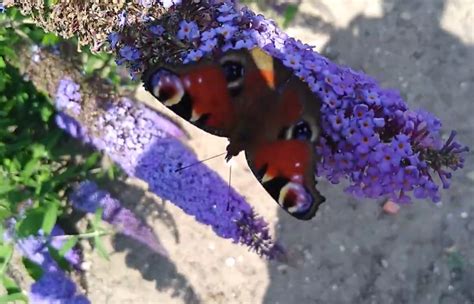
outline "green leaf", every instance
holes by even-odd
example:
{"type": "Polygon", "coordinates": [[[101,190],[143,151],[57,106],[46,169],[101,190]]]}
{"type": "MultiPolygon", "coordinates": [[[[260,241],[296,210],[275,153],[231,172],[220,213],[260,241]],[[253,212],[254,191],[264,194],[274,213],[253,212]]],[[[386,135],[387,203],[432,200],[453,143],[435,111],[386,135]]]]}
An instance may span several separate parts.
{"type": "Polygon", "coordinates": [[[94,237],[94,243],[95,247],[97,250],[100,256],[107,260],[109,260],[109,255],[105,249],[105,248],[100,237],[99,236],[95,236],[97,237],[94,237]]]}
{"type": "Polygon", "coordinates": [[[43,36],[41,43],[44,46],[52,46],[58,43],[60,40],[57,36],[51,33],[48,33],[43,36]]]}
{"type": "MultiPolygon", "coordinates": [[[[1,278],[2,284],[3,286],[6,290],[8,295],[11,295],[21,293],[21,288],[17,285],[15,281],[9,277],[5,275],[4,274],[1,278]]],[[[7,302],[2,302],[0,297],[0,303],[5,303],[7,302]]]]}
{"type": "Polygon", "coordinates": [[[22,261],[24,266],[28,273],[35,281],[40,279],[43,273],[43,269],[37,264],[26,258],[22,258],[22,261]]]}
{"type": "Polygon", "coordinates": [[[32,209],[27,212],[25,217],[19,222],[17,230],[17,234],[19,238],[26,237],[32,235],[36,235],[40,228],[42,227],[44,215],[44,211],[40,209],[32,209]]]}
{"type": "Polygon", "coordinates": [[[0,275],[3,275],[7,267],[7,266],[11,259],[13,252],[13,246],[4,244],[0,245],[0,275]]]}
{"type": "Polygon", "coordinates": [[[54,110],[49,106],[42,106],[40,112],[41,118],[43,122],[48,122],[54,112],[54,110]]]}
{"type": "Polygon", "coordinates": [[[93,221],[92,220],[92,225],[95,231],[102,229],[100,227],[100,225],[102,222],[103,208],[99,208],[95,211],[93,221]]]}
{"type": "Polygon", "coordinates": [[[0,205],[0,221],[2,221],[2,222],[7,218],[11,216],[12,214],[9,208],[6,208],[8,207],[4,205],[0,205]]]}
{"type": "Polygon", "coordinates": [[[0,296],[0,303],[16,303],[16,301],[23,301],[24,303],[28,303],[28,298],[25,294],[21,293],[16,293],[14,294],[7,295],[3,296],[0,296]]]}
{"type": "Polygon", "coordinates": [[[46,148],[43,144],[42,144],[37,143],[30,146],[30,150],[32,151],[32,157],[35,158],[47,157],[48,156],[48,152],[46,148]]]}
{"type": "MultiPolygon", "coordinates": [[[[100,256],[101,256],[107,260],[109,260],[109,256],[102,243],[102,241],[99,235],[95,235],[97,236],[94,236],[94,244],[100,256]]],[[[98,208],[95,213],[93,218],[92,223],[91,222],[94,231],[100,231],[102,230],[100,226],[102,222],[102,218],[103,210],[102,208],[98,208]]]]}
{"type": "Polygon", "coordinates": [[[79,237],[77,236],[70,236],[70,237],[64,244],[59,251],[59,255],[63,257],[64,257],[64,255],[76,245],[79,239],[79,237]]]}
{"type": "Polygon", "coordinates": [[[56,223],[58,212],[58,202],[54,201],[50,203],[49,204],[43,219],[42,225],[42,229],[45,234],[48,235],[50,234],[53,228],[56,223]]]}
{"type": "Polygon", "coordinates": [[[95,166],[97,163],[101,154],[97,152],[93,153],[86,159],[86,160],[84,164],[84,169],[87,170],[88,170],[95,166]]]}
{"type": "Polygon", "coordinates": [[[21,178],[24,180],[26,180],[32,176],[35,171],[37,171],[40,165],[40,160],[36,158],[34,158],[30,160],[25,164],[21,173],[21,178]]]}
{"type": "Polygon", "coordinates": [[[3,58],[3,57],[0,56],[0,68],[5,68],[6,66],[5,62],[3,58]]]}
{"type": "Polygon", "coordinates": [[[294,4],[288,4],[283,15],[284,19],[283,24],[283,28],[287,28],[289,25],[294,19],[298,11],[298,5],[294,4]]]}
{"type": "Polygon", "coordinates": [[[17,303],[18,301],[22,301],[27,304],[27,298],[25,294],[23,294],[21,289],[16,283],[14,280],[7,276],[4,275],[0,277],[0,279],[1,283],[6,290],[7,291],[7,295],[0,296],[0,303],[17,303]]]}
{"type": "Polygon", "coordinates": [[[79,173],[78,170],[78,168],[74,166],[69,166],[71,167],[67,167],[63,172],[59,174],[55,177],[55,181],[58,183],[60,183],[72,180],[76,178],[79,173]]]}
{"type": "Polygon", "coordinates": [[[3,194],[4,194],[13,190],[17,188],[13,185],[9,183],[9,181],[4,180],[5,183],[0,184],[0,195],[3,194]]]}

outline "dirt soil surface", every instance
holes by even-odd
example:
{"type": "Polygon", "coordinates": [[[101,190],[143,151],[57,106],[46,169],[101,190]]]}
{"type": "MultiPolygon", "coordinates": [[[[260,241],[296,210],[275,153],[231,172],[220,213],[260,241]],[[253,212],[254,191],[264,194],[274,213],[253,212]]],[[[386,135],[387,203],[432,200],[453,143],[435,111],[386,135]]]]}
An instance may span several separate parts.
{"type": "MultiPolygon", "coordinates": [[[[296,267],[265,261],[247,249],[215,235],[210,228],[200,224],[169,202],[164,203],[158,198],[142,190],[145,185],[133,180],[115,186],[113,190],[124,202],[151,225],[171,255],[169,259],[158,256],[130,239],[118,236],[105,240],[112,258],[108,263],[96,254],[89,255],[90,269],[88,273],[89,297],[93,303],[336,303],[457,303],[474,304],[474,161],[472,152],[467,156],[465,169],[455,174],[450,189],[442,192],[442,204],[436,205],[427,201],[417,201],[412,205],[403,206],[397,215],[383,214],[380,201],[355,199],[342,192],[343,186],[320,182],[320,188],[328,200],[311,222],[297,221],[279,209],[251,174],[242,155],[237,158],[238,167],[233,169],[232,184],[268,221],[276,238],[286,246],[296,267]]],[[[411,108],[423,108],[434,113],[442,120],[446,135],[452,129],[458,130],[459,140],[474,148],[474,0],[310,0],[301,2],[300,11],[288,30],[289,34],[317,47],[318,51],[335,61],[363,71],[379,80],[383,86],[399,89],[411,108]]],[[[205,133],[182,121],[192,138],[189,143],[195,150],[199,158],[203,159],[225,151],[226,141],[205,133]]],[[[227,179],[228,170],[222,158],[206,162],[210,166],[227,179]]],[[[142,91],[138,94],[146,101],[152,101],[149,95],[142,91]]]]}

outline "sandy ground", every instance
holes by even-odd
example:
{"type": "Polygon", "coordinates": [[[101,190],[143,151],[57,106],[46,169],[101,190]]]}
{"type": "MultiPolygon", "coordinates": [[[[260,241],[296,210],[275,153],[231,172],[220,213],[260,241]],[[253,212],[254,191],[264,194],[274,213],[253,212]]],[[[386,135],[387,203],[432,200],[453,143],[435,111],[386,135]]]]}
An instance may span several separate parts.
{"type": "MultiPolygon", "coordinates": [[[[455,175],[451,189],[443,192],[442,204],[438,205],[423,201],[404,207],[397,216],[389,216],[382,213],[379,202],[371,200],[358,201],[344,194],[341,187],[322,182],[321,190],[329,199],[312,222],[299,222],[281,211],[260,186],[251,174],[242,155],[238,159],[239,166],[233,170],[232,184],[271,224],[273,233],[288,249],[297,264],[295,268],[263,260],[243,247],[217,237],[209,228],[199,224],[170,203],[166,203],[142,190],[143,186],[135,181],[115,186],[115,192],[142,217],[150,223],[170,253],[169,260],[158,256],[123,236],[106,240],[112,261],[108,262],[95,255],[90,256],[91,268],[88,274],[89,296],[93,303],[403,303],[474,303],[474,160],[471,153],[466,162],[466,168],[455,175]]],[[[301,10],[288,33],[316,46],[319,51],[339,63],[346,64],[376,77],[385,86],[399,89],[412,108],[425,108],[442,118],[446,132],[452,129],[459,130],[459,139],[473,148],[474,105],[474,0],[311,0],[302,2],[301,10]]],[[[209,135],[183,122],[192,137],[190,144],[202,159],[224,151],[226,141],[209,135]]],[[[221,158],[206,163],[226,179],[228,170],[221,158]]],[[[142,92],[143,99],[152,100],[142,92]]]]}

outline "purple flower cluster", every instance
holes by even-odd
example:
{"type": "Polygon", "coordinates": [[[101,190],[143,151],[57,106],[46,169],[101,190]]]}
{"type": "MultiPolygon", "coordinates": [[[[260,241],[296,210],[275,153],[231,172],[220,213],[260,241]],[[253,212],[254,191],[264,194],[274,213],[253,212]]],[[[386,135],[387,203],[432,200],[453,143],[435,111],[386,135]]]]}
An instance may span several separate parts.
{"type": "Polygon", "coordinates": [[[70,198],[75,208],[84,212],[93,213],[99,208],[103,208],[102,219],[115,227],[117,231],[134,239],[147,246],[155,252],[164,256],[168,256],[168,253],[161,243],[158,237],[153,233],[152,229],[145,224],[130,210],[121,206],[121,202],[114,198],[107,192],[99,189],[97,185],[91,181],[85,181],[80,184],[71,195],[70,198]]]}
{"type": "Polygon", "coordinates": [[[55,104],[58,110],[63,111],[69,112],[76,115],[80,114],[80,100],[81,102],[80,86],[71,79],[66,77],[60,80],[56,92],[56,97],[55,104]]]}
{"type": "MultiPolygon", "coordinates": [[[[48,245],[58,249],[62,247],[64,241],[55,240],[55,236],[63,235],[62,229],[56,226],[50,236],[46,237],[42,235],[36,236],[31,236],[19,239],[15,237],[14,228],[15,221],[11,220],[4,237],[4,240],[14,241],[17,249],[21,255],[41,267],[43,272],[40,278],[36,282],[31,285],[30,291],[28,297],[30,303],[70,303],[85,304],[90,302],[86,297],[78,293],[74,283],[58,265],[49,252],[48,245]]],[[[71,250],[66,253],[65,257],[73,266],[77,266],[81,260],[76,251],[71,250]]]]}
{"type": "MultiPolygon", "coordinates": [[[[273,257],[281,250],[274,245],[262,220],[257,218],[252,209],[244,199],[234,191],[228,191],[228,185],[214,172],[202,165],[176,172],[180,167],[197,161],[195,155],[181,143],[180,139],[185,138],[185,134],[175,124],[139,103],[124,98],[102,105],[103,111],[97,112],[92,126],[88,124],[85,139],[106,153],[130,175],[141,179],[148,183],[150,191],[163,198],[170,200],[189,214],[194,215],[199,222],[210,225],[219,236],[243,243],[265,256],[273,257]],[[227,211],[227,202],[230,202],[231,209],[227,211]]],[[[121,207],[118,201],[89,182],[80,185],[73,197],[76,206],[87,212],[94,212],[99,206],[104,208],[104,219],[123,228],[122,232],[142,238],[148,237],[136,221],[131,225],[131,212],[121,207]],[[137,228],[139,231],[124,232],[130,228],[137,228]]],[[[63,124],[65,131],[77,133],[75,125],[72,130],[63,124]]],[[[69,109],[68,104],[62,105],[63,109],[69,109]]]]}
{"type": "Polygon", "coordinates": [[[40,279],[31,285],[30,292],[28,296],[29,300],[29,303],[34,304],[57,303],[80,304],[85,304],[92,303],[83,295],[78,295],[76,291],[76,285],[61,271],[57,270],[55,271],[45,271],[42,275],[40,279]]]}
{"type": "Polygon", "coordinates": [[[80,100],[81,102],[80,86],[68,77],[60,80],[56,93],[55,105],[60,112],[56,115],[55,120],[56,123],[60,128],[68,130],[72,137],[81,139],[86,142],[90,141],[84,129],[76,120],[71,117],[71,115],[78,116],[81,112],[80,100]]]}
{"type": "MultiPolygon", "coordinates": [[[[451,174],[448,170],[455,170],[462,167],[464,159],[461,154],[469,149],[454,141],[455,132],[444,146],[440,144],[440,121],[426,111],[410,111],[398,92],[381,88],[375,80],[362,73],[335,64],[314,51],[312,47],[289,37],[278,28],[274,22],[252,12],[245,7],[240,10],[236,9],[233,2],[214,1],[209,9],[213,14],[214,21],[206,23],[201,20],[182,20],[176,33],[159,33],[174,36],[186,43],[186,47],[181,51],[183,63],[195,61],[219,49],[223,50],[260,47],[274,57],[279,59],[307,84],[322,102],[321,113],[321,123],[322,135],[315,151],[323,157],[315,169],[320,176],[324,176],[334,183],[338,183],[342,179],[347,179],[351,184],[345,189],[354,195],[371,198],[388,197],[397,202],[410,202],[409,192],[417,198],[429,198],[434,201],[439,201],[440,197],[436,176],[439,177],[444,188],[448,187],[451,174]]],[[[127,62],[136,66],[142,65],[142,70],[146,69],[146,63],[137,58],[134,62],[127,62]]],[[[145,53],[147,45],[141,45],[141,51],[145,53]]],[[[128,46],[120,45],[119,50],[128,46]]]]}

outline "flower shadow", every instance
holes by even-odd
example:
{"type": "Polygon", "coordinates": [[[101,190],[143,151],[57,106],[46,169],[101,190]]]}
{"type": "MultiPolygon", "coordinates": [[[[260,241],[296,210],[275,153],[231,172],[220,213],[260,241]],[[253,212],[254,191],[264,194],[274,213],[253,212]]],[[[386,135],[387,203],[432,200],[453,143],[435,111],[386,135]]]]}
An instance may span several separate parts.
{"type": "Polygon", "coordinates": [[[181,298],[186,303],[200,303],[199,297],[195,292],[193,288],[184,275],[180,273],[175,265],[171,260],[156,253],[151,250],[146,246],[130,238],[120,235],[116,235],[112,243],[114,248],[118,252],[126,252],[126,263],[128,267],[138,270],[144,279],[150,281],[154,281],[156,289],[160,291],[171,291],[171,296],[181,298]]]}

